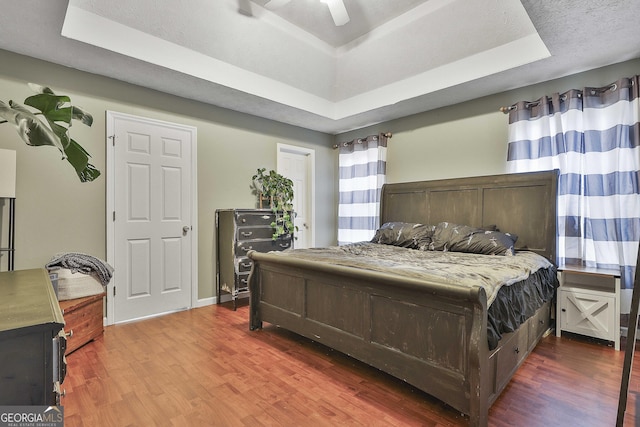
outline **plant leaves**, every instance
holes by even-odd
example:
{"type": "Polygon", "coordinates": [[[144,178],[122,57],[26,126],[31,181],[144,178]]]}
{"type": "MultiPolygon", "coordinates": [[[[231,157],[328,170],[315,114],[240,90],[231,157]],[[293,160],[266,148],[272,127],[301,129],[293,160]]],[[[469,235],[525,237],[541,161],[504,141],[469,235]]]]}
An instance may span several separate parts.
{"type": "Polygon", "coordinates": [[[74,168],[81,182],[89,182],[94,180],[100,175],[100,171],[96,169],[93,165],[88,162],[89,158],[88,154],[75,140],[71,139],[66,151],[67,155],[68,155],[67,160],[74,168]]]}
{"type": "Polygon", "coordinates": [[[39,85],[34,83],[28,83],[28,85],[33,92],[36,93],[45,93],[54,94],[53,90],[48,87],[39,85]]]}
{"type": "Polygon", "coordinates": [[[93,122],[93,117],[81,108],[70,105],[70,97],[62,95],[57,95],[48,87],[30,83],[29,86],[36,94],[25,99],[24,104],[40,111],[40,113],[34,113],[22,105],[10,100],[8,105],[0,100],[0,117],[13,124],[22,140],[29,145],[34,146],[50,145],[59,149],[63,156],[73,167],[82,182],[94,181],[100,175],[100,171],[89,163],[89,155],[86,150],[70,137],[69,130],[73,120],[77,120],[90,127],[93,122]]]}
{"type": "Polygon", "coordinates": [[[38,94],[26,98],[24,102],[27,105],[37,109],[49,120],[58,121],[63,121],[68,124],[71,123],[72,116],[70,107],[64,108],[63,110],[62,106],[70,102],[70,98],[67,96],[58,96],[50,94],[38,94]]]}
{"type": "Polygon", "coordinates": [[[57,147],[64,156],[64,148],[55,133],[48,127],[33,113],[23,106],[12,101],[9,101],[9,106],[0,100],[0,117],[2,117],[15,126],[16,130],[23,141],[29,145],[36,146],[48,145],[57,147]]]}
{"type": "Polygon", "coordinates": [[[72,118],[80,121],[84,124],[90,127],[91,126],[93,122],[93,118],[91,114],[76,106],[71,106],[72,112],[72,118]]]}

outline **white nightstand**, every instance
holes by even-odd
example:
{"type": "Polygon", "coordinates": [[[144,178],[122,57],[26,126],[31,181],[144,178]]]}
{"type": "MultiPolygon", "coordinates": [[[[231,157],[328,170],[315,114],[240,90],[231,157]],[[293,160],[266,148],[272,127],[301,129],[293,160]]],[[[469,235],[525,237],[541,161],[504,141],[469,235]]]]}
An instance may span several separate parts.
{"type": "Polygon", "coordinates": [[[589,336],[614,342],[615,350],[620,350],[620,271],[573,266],[560,266],[558,270],[559,281],[556,323],[556,336],[560,337],[562,331],[566,331],[589,336]]]}

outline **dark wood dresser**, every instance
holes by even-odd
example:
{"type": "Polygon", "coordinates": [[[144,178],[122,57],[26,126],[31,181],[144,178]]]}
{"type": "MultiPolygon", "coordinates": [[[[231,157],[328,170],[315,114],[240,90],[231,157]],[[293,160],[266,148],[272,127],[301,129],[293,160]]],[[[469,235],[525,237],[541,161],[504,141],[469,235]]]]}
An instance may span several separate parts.
{"type": "Polygon", "coordinates": [[[17,405],[59,405],[61,394],[60,386],[66,374],[66,363],[64,358],[66,339],[63,328],[64,324],[63,316],[54,292],[48,273],[45,269],[31,269],[5,272],[0,272],[0,406],[17,405]]]}
{"type": "Polygon", "coordinates": [[[222,296],[230,296],[236,309],[237,299],[248,296],[248,279],[252,264],[247,254],[251,249],[260,252],[281,251],[292,247],[292,237],[288,235],[273,239],[273,229],[271,225],[275,218],[274,213],[269,209],[225,209],[216,211],[216,227],[217,255],[216,270],[218,302],[222,302],[222,296]]]}

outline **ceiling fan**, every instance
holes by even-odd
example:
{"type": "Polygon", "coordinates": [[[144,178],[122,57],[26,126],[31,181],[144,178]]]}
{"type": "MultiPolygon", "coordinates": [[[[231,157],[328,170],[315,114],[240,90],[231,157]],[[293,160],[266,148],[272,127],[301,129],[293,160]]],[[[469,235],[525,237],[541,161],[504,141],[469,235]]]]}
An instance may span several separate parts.
{"type": "MultiPolygon", "coordinates": [[[[344,25],[349,22],[350,19],[345,6],[342,0],[319,0],[323,3],[327,4],[328,7],[333,19],[336,26],[340,26],[344,25]]],[[[264,5],[267,9],[271,10],[275,10],[283,6],[292,0],[270,0],[264,5]]]]}

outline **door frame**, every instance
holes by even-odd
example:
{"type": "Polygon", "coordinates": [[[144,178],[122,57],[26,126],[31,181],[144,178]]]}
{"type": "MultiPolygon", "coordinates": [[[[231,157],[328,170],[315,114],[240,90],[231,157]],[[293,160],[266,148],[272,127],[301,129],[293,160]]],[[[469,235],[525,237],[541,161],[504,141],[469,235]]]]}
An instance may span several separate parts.
{"type": "Polygon", "coordinates": [[[281,158],[281,153],[287,152],[297,154],[304,155],[308,157],[307,166],[307,178],[308,188],[310,195],[310,199],[308,199],[309,207],[308,205],[310,215],[309,222],[311,225],[311,235],[309,239],[309,247],[315,247],[316,238],[315,209],[315,194],[316,190],[315,173],[315,150],[298,146],[290,145],[282,143],[277,143],[277,171],[281,174],[280,167],[282,163],[281,158]]]}
{"type": "MultiPolygon", "coordinates": [[[[123,118],[129,120],[142,122],[153,125],[167,125],[184,129],[191,134],[191,197],[191,267],[191,299],[190,308],[195,308],[198,300],[198,238],[197,181],[197,128],[192,126],[107,110],[106,115],[106,205],[105,217],[106,227],[106,248],[107,262],[113,266],[115,255],[115,227],[114,223],[115,201],[115,185],[114,181],[115,159],[114,123],[117,118],[123,118]]],[[[106,303],[106,324],[112,326],[115,322],[114,292],[118,278],[117,268],[107,288],[106,303]]]]}

